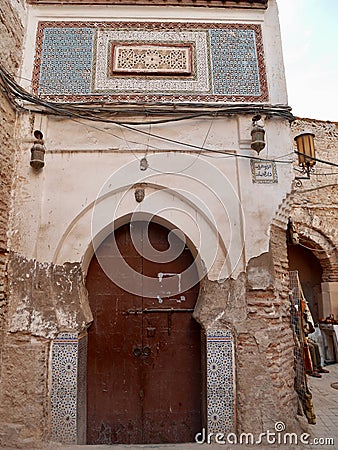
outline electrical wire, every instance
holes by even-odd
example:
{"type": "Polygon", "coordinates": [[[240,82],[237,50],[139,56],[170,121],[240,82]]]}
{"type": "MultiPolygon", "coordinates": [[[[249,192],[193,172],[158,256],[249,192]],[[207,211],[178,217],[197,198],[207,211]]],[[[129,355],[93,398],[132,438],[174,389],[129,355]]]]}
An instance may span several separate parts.
{"type": "MultiPolygon", "coordinates": [[[[13,79],[13,77],[0,66],[0,78],[5,84],[5,90],[8,97],[13,104],[20,109],[31,112],[47,114],[52,114],[59,115],[75,119],[92,120],[107,123],[111,123],[135,132],[188,148],[191,148],[200,151],[200,150],[227,155],[234,157],[238,157],[262,161],[263,158],[240,154],[236,154],[230,151],[206,148],[168,138],[135,128],[125,123],[119,121],[98,117],[94,117],[88,113],[88,110],[83,111],[82,108],[74,110],[72,108],[72,104],[68,105],[49,102],[43,100],[30,94],[21,88],[13,79]],[[32,108],[25,107],[17,103],[17,97],[21,100],[46,107],[48,111],[33,110],[32,108]]],[[[227,114],[250,113],[247,111],[256,112],[263,112],[257,107],[250,106],[249,111],[248,108],[232,106],[227,108],[227,114]]],[[[226,113],[224,110],[220,111],[207,111],[181,118],[182,120],[204,115],[211,115],[214,117],[226,113]]],[[[287,107],[283,107],[285,108],[278,112],[269,109],[269,114],[282,115],[287,114],[288,120],[293,117],[287,107]]],[[[265,159],[263,161],[281,163],[289,163],[292,161],[280,161],[273,159],[265,159]]],[[[112,133],[108,133],[121,140],[122,138],[112,133]]],[[[145,122],[143,120],[142,125],[149,125],[149,121],[145,122]]],[[[130,143],[141,144],[138,142],[128,140],[130,143]]],[[[149,145],[151,148],[159,149],[157,146],[149,145]]],[[[146,111],[142,110],[140,114],[144,115],[146,111]]],[[[128,111],[134,114],[137,110],[128,111]]],[[[172,121],[169,118],[167,122],[172,121]]],[[[117,113],[116,109],[114,112],[117,113]]]]}
{"type": "MultiPolygon", "coordinates": [[[[113,107],[107,104],[103,99],[99,101],[81,102],[73,102],[61,103],[46,101],[29,93],[16,83],[13,77],[5,69],[0,66],[0,75],[3,81],[9,88],[14,96],[20,99],[33,104],[44,107],[49,111],[36,110],[20,105],[19,106],[32,112],[44,114],[68,115],[74,112],[90,120],[94,120],[103,121],[109,123],[123,123],[133,125],[157,124],[177,121],[217,114],[218,115],[251,114],[265,114],[273,116],[279,116],[290,121],[294,120],[290,107],[283,105],[254,104],[228,105],[223,105],[211,104],[203,109],[201,104],[195,103],[177,103],[173,104],[168,102],[151,102],[153,103],[140,102],[136,103],[124,102],[115,103],[113,107]],[[124,121],[112,120],[109,116],[112,114],[126,114],[134,116],[147,114],[148,116],[169,115],[175,115],[175,117],[163,119],[147,121],[130,121],[126,120],[124,121]],[[195,107],[197,112],[193,112],[195,107]]],[[[61,98],[68,97],[60,95],[61,98]]],[[[103,98],[100,94],[99,98],[103,98]]]]}
{"type": "MultiPolygon", "coordinates": [[[[234,153],[230,151],[205,148],[173,139],[135,128],[135,125],[147,125],[172,122],[207,116],[217,117],[218,116],[240,114],[250,114],[257,113],[281,117],[290,121],[295,119],[290,111],[290,107],[279,105],[255,105],[249,104],[223,106],[222,108],[213,105],[202,111],[200,104],[185,104],[147,103],[128,104],[128,109],[123,109],[121,105],[125,106],[124,102],[116,104],[113,108],[102,102],[99,103],[87,102],[66,104],[46,101],[29,93],[16,83],[12,75],[0,65],[0,78],[3,93],[15,108],[32,113],[57,115],[66,117],[114,124],[131,131],[187,148],[191,148],[200,151],[207,151],[213,153],[262,161],[288,164],[293,161],[274,159],[269,159],[234,153]],[[127,114],[138,115],[145,115],[174,114],[178,117],[153,121],[120,121],[107,118],[107,114],[127,114]],[[36,109],[24,105],[25,102],[45,108],[44,110],[36,109]],[[191,107],[198,107],[200,112],[192,114],[191,107]],[[189,112],[178,108],[183,105],[186,109],[189,105],[189,112]],[[172,108],[164,110],[164,105],[172,108]],[[162,106],[158,109],[154,109],[154,106],[162,106]],[[101,107],[94,108],[98,103],[101,107]],[[131,104],[136,107],[130,109],[131,104]]],[[[314,158],[308,157],[312,160],[338,167],[338,164],[314,158]]],[[[121,140],[126,140],[112,133],[108,133],[121,140]]],[[[127,140],[131,143],[139,144],[141,143],[127,140]]],[[[159,148],[149,144],[148,147],[159,148]]]]}
{"type": "Polygon", "coordinates": [[[307,159],[309,159],[313,161],[319,162],[336,167],[338,167],[338,164],[328,161],[323,160],[313,157],[307,155],[303,153],[299,152],[295,150],[294,153],[297,153],[295,154],[303,156],[307,159]]]}
{"type": "MultiPolygon", "coordinates": [[[[338,172],[325,172],[327,173],[322,172],[318,172],[314,171],[315,172],[311,172],[311,176],[325,176],[338,175],[338,172]]],[[[303,170],[299,169],[295,167],[294,170],[302,174],[304,174],[303,170]]]]}
{"type": "MultiPolygon", "coordinates": [[[[197,161],[201,155],[202,154],[202,150],[204,147],[205,143],[207,140],[211,129],[213,124],[213,118],[210,122],[207,132],[203,141],[201,149],[198,153],[196,157],[188,166],[183,169],[179,171],[176,171],[175,174],[183,173],[184,172],[192,167],[197,161]]],[[[154,171],[158,173],[165,174],[169,173],[168,172],[164,172],[154,168],[151,165],[150,168],[154,171]]]]}

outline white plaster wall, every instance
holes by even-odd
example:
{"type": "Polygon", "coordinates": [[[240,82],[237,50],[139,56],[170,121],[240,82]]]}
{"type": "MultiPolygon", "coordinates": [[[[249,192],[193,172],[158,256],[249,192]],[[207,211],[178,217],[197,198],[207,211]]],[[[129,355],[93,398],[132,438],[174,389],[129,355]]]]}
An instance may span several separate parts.
{"type": "MultiPolygon", "coordinates": [[[[34,125],[23,127],[22,144],[19,148],[11,236],[11,249],[27,257],[61,264],[67,261],[88,260],[91,238],[114,221],[138,210],[146,214],[156,214],[184,231],[199,252],[212,280],[237,275],[244,270],[249,259],[268,250],[270,224],[280,203],[291,188],[292,164],[277,163],[278,184],[253,184],[249,160],[234,155],[258,156],[250,148],[251,116],[203,118],[159,125],[137,126],[142,130],[209,149],[230,151],[230,155],[193,152],[186,147],[124,129],[116,125],[61,118],[36,116],[34,125]],[[34,128],[44,132],[47,150],[45,168],[36,175],[29,166],[29,139],[34,128]],[[147,183],[145,201],[139,204],[135,201],[133,185],[141,182],[147,183]],[[139,161],[146,153],[150,166],[147,171],[139,171],[139,161]]],[[[31,78],[34,55],[37,20],[153,20],[178,20],[215,21],[262,23],[270,99],[271,103],[286,103],[286,91],[275,0],[272,0],[267,11],[205,8],[111,7],[84,8],[72,7],[30,7],[22,75],[27,79],[31,78]]],[[[276,159],[291,152],[289,125],[284,119],[265,118],[267,146],[261,153],[261,158],[276,159]]]]}

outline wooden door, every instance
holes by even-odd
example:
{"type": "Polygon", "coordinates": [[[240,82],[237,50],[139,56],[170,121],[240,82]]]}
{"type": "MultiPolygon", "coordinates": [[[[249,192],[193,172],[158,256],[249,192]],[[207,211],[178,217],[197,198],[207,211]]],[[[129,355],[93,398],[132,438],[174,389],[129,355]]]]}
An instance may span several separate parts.
{"type": "MultiPolygon", "coordinates": [[[[196,433],[201,430],[201,360],[200,327],[191,316],[199,290],[198,284],[192,285],[191,277],[197,279],[197,272],[190,252],[186,247],[175,260],[163,263],[151,261],[138,253],[133,245],[129,223],[114,232],[117,245],[126,262],[137,272],[158,282],[158,297],[147,297],[146,281],[139,289],[140,295],[132,294],[119,287],[108,278],[101,268],[98,259],[114,267],[119,265],[111,254],[113,236],[109,236],[100,246],[90,265],[87,277],[87,287],[94,320],[89,330],[87,386],[87,444],[138,444],[192,442],[196,433]],[[170,296],[162,281],[167,277],[179,286],[182,291],[170,296]],[[195,270],[185,271],[192,266],[195,270]]],[[[133,238],[137,237],[139,249],[148,238],[154,249],[161,253],[168,250],[168,229],[154,223],[133,222],[133,238]]]]}

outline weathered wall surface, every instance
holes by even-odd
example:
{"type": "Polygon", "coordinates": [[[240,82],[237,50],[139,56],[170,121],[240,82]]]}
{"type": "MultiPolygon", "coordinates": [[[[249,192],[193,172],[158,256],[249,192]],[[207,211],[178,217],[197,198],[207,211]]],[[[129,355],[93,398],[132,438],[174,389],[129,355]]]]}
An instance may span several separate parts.
{"type": "MultiPolygon", "coordinates": [[[[8,298],[8,281],[7,277],[8,263],[8,240],[7,236],[11,198],[11,188],[13,176],[14,157],[17,146],[15,126],[17,115],[0,88],[0,194],[0,405],[0,445],[4,446],[9,442],[15,442],[18,433],[23,433],[23,440],[25,440],[25,434],[30,432],[26,426],[22,411],[23,398],[27,398],[29,405],[26,414],[29,415],[32,409],[40,408],[36,401],[36,393],[40,390],[44,390],[43,377],[39,366],[44,367],[44,360],[46,356],[46,348],[41,353],[40,341],[30,342],[30,338],[22,335],[13,339],[5,337],[6,318],[8,298]],[[32,376],[33,383],[28,387],[24,380],[28,373],[32,376]],[[10,421],[8,427],[4,424],[9,413],[16,419],[10,421]],[[30,365],[32,360],[41,362],[35,368],[30,365]],[[12,393],[16,391],[16,398],[13,402],[12,393]]],[[[24,1],[5,0],[0,3],[0,65],[13,75],[17,74],[22,58],[22,46],[24,31],[24,1]]],[[[40,427],[40,423],[32,426],[40,427]]]]}
{"type": "Polygon", "coordinates": [[[35,337],[29,334],[19,333],[6,336],[5,345],[2,361],[2,384],[1,388],[0,447],[29,448],[37,448],[38,443],[46,439],[48,427],[48,376],[47,378],[50,342],[45,339],[35,337]]]}
{"type": "MultiPolygon", "coordinates": [[[[4,379],[0,403],[6,407],[0,421],[0,445],[27,446],[50,439],[51,341],[61,332],[81,333],[92,320],[87,302],[83,274],[90,259],[91,239],[113,224],[127,217],[138,208],[132,186],[141,181],[147,181],[145,201],[138,206],[142,213],[154,214],[181,229],[199,251],[203,262],[213,259],[212,268],[203,282],[196,317],[205,327],[230,329],[235,339],[236,379],[238,431],[258,433],[272,427],[277,420],[285,420],[290,431],[296,427],[293,382],[293,343],[288,316],[288,296],[285,228],[270,227],[279,204],[291,189],[292,164],[277,164],[278,179],[269,184],[254,183],[249,159],[231,158],[208,160],[193,153],[184,154],[181,147],[149,136],[145,137],[112,124],[100,124],[95,127],[89,121],[73,121],[66,118],[36,116],[34,128],[26,121],[22,127],[25,140],[31,138],[33,129],[41,129],[46,140],[46,166],[37,174],[29,166],[27,155],[31,144],[24,143],[18,146],[11,240],[10,269],[10,304],[8,308],[8,325],[2,369],[4,379]],[[213,229],[205,218],[207,209],[217,225],[217,244],[220,248],[214,259],[209,256],[214,250],[213,229]],[[144,174],[150,178],[140,179],[139,160],[146,153],[151,167],[144,174]],[[94,205],[97,209],[98,224],[92,229],[94,205]],[[175,213],[163,211],[163,205],[170,206],[175,213]],[[195,217],[198,225],[189,221],[187,217],[195,217]],[[203,239],[199,246],[197,229],[203,239]]],[[[144,128],[156,134],[210,148],[256,156],[250,147],[251,115],[232,117],[203,118],[172,124],[159,124],[144,128]]],[[[271,103],[286,103],[285,87],[279,38],[276,33],[277,19],[275,2],[265,11],[245,10],[245,20],[262,26],[267,68],[267,86],[271,103]]],[[[68,13],[71,20],[106,20],[106,10],[99,9],[81,10],[56,8],[47,10],[35,10],[29,15],[23,76],[31,79],[34,64],[35,38],[39,20],[63,20],[68,13]]],[[[265,123],[269,144],[269,159],[283,154],[290,141],[289,125],[285,119],[267,117],[265,123]]],[[[116,10],[118,19],[162,20],[164,12],[130,7],[116,10]]],[[[243,21],[242,11],[231,10],[222,20],[243,21]]],[[[183,21],[182,9],[170,9],[167,19],[183,21]]],[[[196,23],[206,19],[204,10],[190,12],[196,23]]],[[[218,11],[208,10],[208,20],[219,20],[218,11]]]]}
{"type": "Polygon", "coordinates": [[[2,362],[2,387],[0,397],[1,407],[0,422],[0,446],[33,447],[48,439],[50,410],[49,405],[49,393],[50,353],[51,341],[58,333],[66,331],[82,331],[92,319],[87,300],[87,292],[84,286],[81,265],[72,263],[61,266],[51,264],[40,264],[33,260],[29,260],[10,253],[9,270],[9,280],[10,302],[7,313],[7,329],[2,362]]]}
{"type": "Polygon", "coordinates": [[[10,288],[11,302],[8,309],[8,331],[12,333],[25,332],[34,336],[49,339],[55,338],[58,333],[66,331],[82,332],[90,322],[92,318],[87,300],[87,292],[84,286],[83,275],[80,264],[70,263],[59,266],[51,264],[41,264],[33,260],[29,261],[13,254],[10,259],[10,288]]]}
{"type": "MultiPolygon", "coordinates": [[[[4,95],[0,89],[0,193],[1,191],[0,200],[0,355],[3,341],[3,336],[2,332],[4,324],[4,318],[7,300],[7,277],[6,273],[7,269],[8,254],[7,235],[12,183],[14,154],[16,147],[15,130],[16,114],[4,95]]],[[[0,64],[8,71],[13,74],[16,74],[21,63],[23,38],[24,30],[22,16],[23,1],[3,0],[0,5],[0,64]]]]}
{"type": "Polygon", "coordinates": [[[230,329],[235,339],[237,411],[237,425],[239,433],[244,432],[260,433],[268,429],[274,429],[274,424],[279,420],[284,421],[288,430],[297,430],[299,425],[296,419],[297,401],[293,388],[294,379],[293,358],[293,341],[289,313],[288,263],[287,258],[285,229],[272,226],[269,252],[249,261],[246,274],[242,274],[235,280],[228,280],[221,282],[211,282],[205,279],[202,284],[200,297],[195,313],[196,319],[205,327],[230,329]]]}

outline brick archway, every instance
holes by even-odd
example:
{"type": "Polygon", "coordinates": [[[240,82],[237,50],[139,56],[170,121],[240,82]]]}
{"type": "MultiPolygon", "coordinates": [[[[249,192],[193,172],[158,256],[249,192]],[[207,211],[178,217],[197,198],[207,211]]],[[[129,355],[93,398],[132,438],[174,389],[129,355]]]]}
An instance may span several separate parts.
{"type": "Polygon", "coordinates": [[[308,225],[301,222],[293,222],[298,235],[300,244],[312,252],[319,261],[323,270],[322,281],[325,282],[338,281],[338,251],[331,240],[327,236],[308,225]]]}

